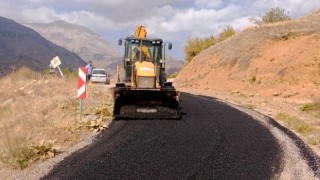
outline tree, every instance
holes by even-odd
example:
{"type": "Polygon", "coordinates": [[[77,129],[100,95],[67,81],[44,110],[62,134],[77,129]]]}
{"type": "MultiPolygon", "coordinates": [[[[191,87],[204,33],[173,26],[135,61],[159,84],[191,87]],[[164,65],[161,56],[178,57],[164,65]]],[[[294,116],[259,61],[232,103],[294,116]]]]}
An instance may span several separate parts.
{"type": "Polygon", "coordinates": [[[261,20],[255,17],[251,17],[250,20],[251,21],[255,24],[259,25],[264,24],[274,23],[279,22],[290,20],[291,20],[291,16],[290,18],[288,11],[287,13],[285,10],[278,7],[274,8],[271,8],[268,12],[267,11],[263,17],[262,15],[262,18],[260,14],[261,19],[261,20]]]}
{"type": "Polygon", "coordinates": [[[194,56],[195,57],[198,54],[203,50],[206,49],[211,46],[215,44],[216,44],[216,39],[212,36],[210,36],[210,37],[202,39],[197,37],[188,39],[187,43],[184,48],[185,54],[185,60],[186,62],[190,62],[194,56]]]}
{"type": "Polygon", "coordinates": [[[218,38],[218,42],[221,42],[230,37],[234,35],[235,33],[235,31],[231,25],[228,25],[228,27],[227,25],[223,31],[219,33],[218,38]]]}

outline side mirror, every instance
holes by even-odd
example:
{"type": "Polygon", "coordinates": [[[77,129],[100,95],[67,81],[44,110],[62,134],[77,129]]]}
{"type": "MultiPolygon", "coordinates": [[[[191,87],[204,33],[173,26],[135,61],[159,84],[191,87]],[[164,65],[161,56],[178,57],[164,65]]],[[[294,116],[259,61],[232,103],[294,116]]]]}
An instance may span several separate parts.
{"type": "Polygon", "coordinates": [[[122,39],[119,39],[118,41],[118,45],[121,46],[122,46],[122,39]]]}
{"type": "Polygon", "coordinates": [[[170,43],[168,43],[168,49],[171,50],[172,48],[172,44],[170,43]]]}

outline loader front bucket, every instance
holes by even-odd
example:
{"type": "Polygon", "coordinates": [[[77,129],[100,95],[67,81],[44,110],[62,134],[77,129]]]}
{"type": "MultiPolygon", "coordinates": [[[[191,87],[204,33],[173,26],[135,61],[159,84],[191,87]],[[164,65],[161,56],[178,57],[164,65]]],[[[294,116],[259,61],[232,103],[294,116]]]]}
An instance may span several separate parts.
{"type": "Polygon", "coordinates": [[[127,88],[119,87],[114,89],[114,109],[113,116],[117,119],[123,118],[124,119],[180,119],[179,94],[174,88],[170,89],[163,90],[157,89],[133,89],[127,88]]]}

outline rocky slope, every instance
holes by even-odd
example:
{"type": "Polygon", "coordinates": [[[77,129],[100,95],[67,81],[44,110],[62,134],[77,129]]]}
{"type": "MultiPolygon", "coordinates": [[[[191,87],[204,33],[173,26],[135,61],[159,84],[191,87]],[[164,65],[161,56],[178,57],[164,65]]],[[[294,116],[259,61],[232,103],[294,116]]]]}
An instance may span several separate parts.
{"type": "Polygon", "coordinates": [[[58,55],[62,61],[61,67],[75,68],[85,64],[85,62],[77,55],[47,40],[40,35],[36,32],[29,28],[24,26],[4,17],[0,17],[0,57],[1,61],[0,68],[0,75],[5,75],[20,67],[25,66],[37,71],[41,71],[49,67],[50,60],[54,57],[58,55]]]}
{"type": "Polygon", "coordinates": [[[25,25],[33,29],[49,40],[69,50],[78,54],[82,58],[86,61],[92,60],[95,67],[106,68],[111,71],[114,71],[116,68],[116,64],[121,60],[121,54],[109,43],[99,35],[93,32],[87,28],[75,24],[71,24],[63,21],[57,21],[47,24],[39,24],[41,23],[33,24],[27,24],[25,25]]]}

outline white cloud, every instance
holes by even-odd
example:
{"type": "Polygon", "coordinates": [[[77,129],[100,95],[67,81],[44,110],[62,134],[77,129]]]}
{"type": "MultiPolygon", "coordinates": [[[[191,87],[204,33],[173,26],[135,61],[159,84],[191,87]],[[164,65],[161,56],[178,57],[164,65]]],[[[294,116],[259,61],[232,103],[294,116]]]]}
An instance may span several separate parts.
{"type": "Polygon", "coordinates": [[[62,17],[55,12],[55,10],[48,8],[43,6],[35,9],[28,9],[21,11],[21,15],[23,16],[25,20],[33,22],[42,22],[46,23],[51,22],[62,17]]]}
{"type": "Polygon", "coordinates": [[[320,1],[318,0],[267,0],[257,0],[253,5],[253,10],[254,8],[256,13],[259,12],[260,14],[264,14],[267,11],[272,8],[277,7],[281,8],[287,11],[291,17],[295,18],[300,17],[305,15],[312,10],[320,8],[320,1]]]}
{"type": "Polygon", "coordinates": [[[221,0],[209,0],[211,1],[205,0],[195,0],[195,5],[202,8],[217,8],[222,6],[223,5],[223,1],[221,0]]]}
{"type": "Polygon", "coordinates": [[[45,1],[43,0],[28,0],[32,3],[43,3],[45,1]]]}
{"type": "Polygon", "coordinates": [[[177,33],[181,35],[181,33],[185,33],[189,34],[193,36],[200,36],[202,37],[211,33],[211,35],[216,32],[217,28],[222,24],[226,25],[230,23],[232,19],[236,18],[238,14],[239,9],[240,8],[234,5],[230,5],[223,9],[218,10],[210,9],[203,9],[197,10],[193,8],[185,9],[186,10],[177,11],[175,15],[170,19],[161,21],[156,24],[157,28],[159,31],[154,33],[159,33],[163,32],[172,34],[177,33]]]}

